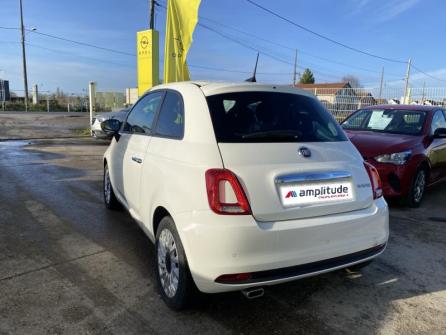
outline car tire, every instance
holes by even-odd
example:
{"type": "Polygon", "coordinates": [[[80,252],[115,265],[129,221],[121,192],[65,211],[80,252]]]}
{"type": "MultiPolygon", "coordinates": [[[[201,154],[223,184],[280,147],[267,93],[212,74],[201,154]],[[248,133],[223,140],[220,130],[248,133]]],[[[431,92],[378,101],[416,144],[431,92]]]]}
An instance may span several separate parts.
{"type": "Polygon", "coordinates": [[[113,210],[117,210],[121,208],[121,206],[115,195],[111,182],[109,172],[108,166],[106,163],[104,167],[103,184],[103,189],[104,203],[107,209],[113,210]]]}
{"type": "Polygon", "coordinates": [[[373,259],[361,263],[355,264],[346,268],[347,271],[350,272],[359,272],[364,268],[370,265],[373,261],[373,259]]]}
{"type": "Polygon", "coordinates": [[[417,170],[417,171],[413,179],[409,193],[406,199],[407,204],[411,207],[415,208],[419,207],[421,203],[425,193],[427,182],[428,174],[425,168],[421,168],[417,170]]]}
{"type": "Polygon", "coordinates": [[[188,265],[183,245],[175,226],[173,219],[169,216],[165,216],[161,221],[158,227],[156,235],[156,276],[161,296],[168,307],[174,310],[180,310],[186,308],[198,291],[193,281],[188,265]]]}

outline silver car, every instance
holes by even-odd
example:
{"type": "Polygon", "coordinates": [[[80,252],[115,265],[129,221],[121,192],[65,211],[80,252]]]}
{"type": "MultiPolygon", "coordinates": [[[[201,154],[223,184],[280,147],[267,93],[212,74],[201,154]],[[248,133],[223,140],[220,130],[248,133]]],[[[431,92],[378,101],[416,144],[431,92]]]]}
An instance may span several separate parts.
{"type": "Polygon", "coordinates": [[[107,120],[111,119],[115,119],[121,122],[123,122],[125,119],[130,109],[131,108],[127,108],[119,111],[113,112],[108,112],[100,114],[97,114],[92,120],[91,128],[92,130],[92,136],[99,139],[109,139],[112,137],[104,133],[101,127],[101,123],[107,120]]]}

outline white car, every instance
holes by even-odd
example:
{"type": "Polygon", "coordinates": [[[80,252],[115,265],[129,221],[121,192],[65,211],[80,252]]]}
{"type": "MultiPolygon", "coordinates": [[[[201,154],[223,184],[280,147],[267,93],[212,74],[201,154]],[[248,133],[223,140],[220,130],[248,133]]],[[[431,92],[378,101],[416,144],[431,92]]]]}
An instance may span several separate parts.
{"type": "Polygon", "coordinates": [[[249,297],[262,296],[264,287],[338,269],[364,266],[384,251],[388,238],[388,206],[383,198],[379,175],[373,167],[366,163],[333,118],[311,94],[291,87],[243,83],[180,82],[155,87],[139,99],[124,122],[110,120],[103,123],[103,130],[115,136],[104,156],[104,197],[107,208],[116,208],[120,202],[156,245],[157,276],[162,297],[170,308],[180,309],[187,303],[196,288],[201,292],[212,293],[241,290],[249,297]]]}
{"type": "Polygon", "coordinates": [[[126,117],[129,110],[129,109],[126,108],[119,111],[113,112],[109,112],[98,114],[92,119],[91,128],[92,135],[94,138],[101,139],[105,139],[110,138],[110,136],[104,133],[101,127],[101,123],[109,119],[116,119],[122,122],[126,117]]]}

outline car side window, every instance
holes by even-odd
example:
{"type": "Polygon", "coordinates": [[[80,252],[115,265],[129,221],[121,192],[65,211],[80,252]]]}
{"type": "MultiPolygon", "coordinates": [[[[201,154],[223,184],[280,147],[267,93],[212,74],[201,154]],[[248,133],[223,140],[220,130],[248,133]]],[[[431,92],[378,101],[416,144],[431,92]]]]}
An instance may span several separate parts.
{"type": "Polygon", "coordinates": [[[439,128],[446,128],[446,120],[444,115],[441,110],[437,111],[436,111],[433,117],[432,122],[431,129],[431,133],[434,134],[435,130],[439,128]]]}
{"type": "Polygon", "coordinates": [[[182,138],[184,133],[184,111],[183,102],[182,98],[180,94],[172,91],[167,91],[166,96],[162,105],[159,115],[158,121],[156,126],[155,133],[158,135],[174,138],[182,138]]]}
{"type": "Polygon", "coordinates": [[[153,121],[156,114],[161,104],[164,93],[163,91],[159,91],[150,93],[145,96],[138,101],[131,111],[125,123],[124,127],[124,131],[132,133],[142,134],[146,134],[150,133],[152,126],[153,121]]]}

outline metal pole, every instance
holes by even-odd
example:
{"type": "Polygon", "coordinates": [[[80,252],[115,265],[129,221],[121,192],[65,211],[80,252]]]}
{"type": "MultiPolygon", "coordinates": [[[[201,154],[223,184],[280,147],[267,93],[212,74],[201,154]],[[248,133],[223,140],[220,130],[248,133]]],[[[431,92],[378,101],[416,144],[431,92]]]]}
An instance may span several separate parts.
{"type": "Polygon", "coordinates": [[[380,83],[379,95],[379,99],[383,98],[382,97],[382,95],[384,80],[384,66],[382,69],[380,83]]]}
{"type": "Polygon", "coordinates": [[[297,68],[296,70],[297,66],[297,51],[296,49],[295,54],[294,66],[293,73],[293,86],[297,85],[296,84],[296,76],[297,74],[296,75],[297,68]]]}
{"type": "Polygon", "coordinates": [[[95,97],[96,91],[95,93],[96,87],[96,83],[91,81],[90,83],[89,81],[89,94],[90,120],[90,133],[92,136],[92,132],[91,127],[93,118],[95,115],[95,97]]]}
{"type": "Polygon", "coordinates": [[[22,0],[19,0],[20,6],[20,14],[21,34],[21,43],[22,51],[23,71],[24,80],[25,100],[25,110],[28,111],[28,90],[27,69],[26,62],[25,41],[25,31],[23,21],[23,11],[22,0]]]}
{"type": "Polygon", "coordinates": [[[47,112],[50,112],[49,96],[49,90],[46,97],[47,107],[47,112]]]}
{"type": "Polygon", "coordinates": [[[422,97],[421,104],[424,105],[425,97],[425,89],[426,83],[424,80],[423,85],[422,97]]]}
{"type": "Polygon", "coordinates": [[[155,0],[151,0],[150,3],[150,21],[149,28],[153,30],[154,28],[154,22],[155,6],[155,0]]]}
{"type": "Polygon", "coordinates": [[[411,66],[411,59],[409,59],[407,65],[407,70],[405,80],[405,84],[404,99],[404,103],[407,104],[409,103],[408,90],[409,92],[409,85],[411,66]]]}

